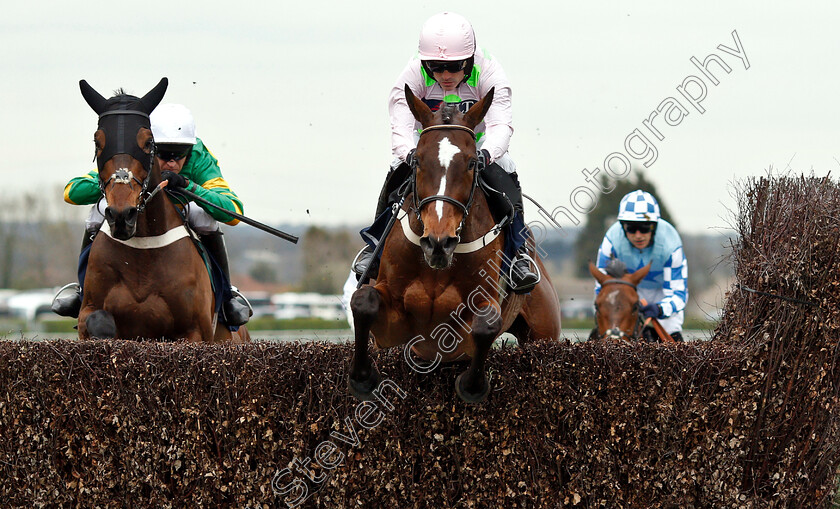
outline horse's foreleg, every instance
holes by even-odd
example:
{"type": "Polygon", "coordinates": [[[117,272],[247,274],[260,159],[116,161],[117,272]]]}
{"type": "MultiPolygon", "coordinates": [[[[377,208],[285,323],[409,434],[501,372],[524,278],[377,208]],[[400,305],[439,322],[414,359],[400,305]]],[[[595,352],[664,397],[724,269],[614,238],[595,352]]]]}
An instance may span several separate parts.
{"type": "Polygon", "coordinates": [[[79,314],[77,327],[79,339],[82,340],[90,340],[90,334],[87,329],[86,322],[87,317],[91,314],[92,310],[83,306],[79,314]]]}
{"type": "Polygon", "coordinates": [[[462,400],[468,403],[478,403],[484,400],[489,393],[490,387],[485,374],[485,364],[488,353],[494,341],[501,332],[502,322],[500,310],[494,304],[489,304],[477,311],[473,318],[472,325],[472,337],[475,344],[475,353],[472,358],[469,368],[458,376],[456,380],[456,392],[462,400]]]}
{"type": "Polygon", "coordinates": [[[116,337],[117,333],[117,329],[113,315],[107,311],[100,309],[87,315],[84,321],[86,334],[90,337],[97,339],[111,339],[116,337]]]}
{"type": "Polygon", "coordinates": [[[350,305],[353,314],[355,333],[355,350],[348,384],[350,393],[358,399],[364,401],[373,399],[372,392],[379,385],[380,375],[373,365],[368,352],[368,345],[371,327],[379,314],[382,299],[378,291],[373,286],[364,286],[353,294],[350,305]]]}

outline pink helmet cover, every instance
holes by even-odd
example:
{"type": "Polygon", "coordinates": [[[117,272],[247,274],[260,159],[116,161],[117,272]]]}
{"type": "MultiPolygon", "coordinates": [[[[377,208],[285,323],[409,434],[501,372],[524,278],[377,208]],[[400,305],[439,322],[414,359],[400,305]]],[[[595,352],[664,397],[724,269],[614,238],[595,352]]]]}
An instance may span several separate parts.
{"type": "Polygon", "coordinates": [[[472,57],[475,51],[475,36],[471,24],[461,15],[450,12],[444,12],[433,16],[426,21],[422,28],[418,45],[420,60],[429,60],[453,61],[466,59],[472,57]]]}

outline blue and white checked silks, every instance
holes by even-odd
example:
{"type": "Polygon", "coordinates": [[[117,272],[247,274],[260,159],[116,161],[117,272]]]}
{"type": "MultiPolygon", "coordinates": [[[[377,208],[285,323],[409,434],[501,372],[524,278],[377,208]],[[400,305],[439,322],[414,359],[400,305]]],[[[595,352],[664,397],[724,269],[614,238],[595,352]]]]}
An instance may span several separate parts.
{"type": "Polygon", "coordinates": [[[620,221],[631,221],[654,222],[660,220],[660,209],[657,200],[650,194],[641,190],[636,190],[624,196],[621,201],[619,207],[619,213],[617,219],[620,221]]]}
{"type": "MultiPolygon", "coordinates": [[[[633,246],[627,238],[621,224],[617,222],[609,228],[601,244],[596,265],[600,269],[605,269],[611,257],[617,258],[625,263],[629,271],[633,272],[652,262],[651,270],[638,286],[638,294],[649,303],[658,303],[663,310],[663,317],[659,320],[668,333],[681,331],[684,318],[684,311],[688,298],[687,280],[688,266],[683,251],[681,239],[675,228],[665,220],[659,218],[651,246],[641,250],[633,246]]],[[[600,289],[600,284],[596,284],[595,290],[596,296],[600,289]]]]}

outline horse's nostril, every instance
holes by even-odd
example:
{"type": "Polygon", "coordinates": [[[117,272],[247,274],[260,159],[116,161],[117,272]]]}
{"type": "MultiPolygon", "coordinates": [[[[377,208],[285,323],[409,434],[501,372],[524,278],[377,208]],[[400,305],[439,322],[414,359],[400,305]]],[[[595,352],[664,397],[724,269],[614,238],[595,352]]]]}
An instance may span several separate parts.
{"type": "Polygon", "coordinates": [[[105,218],[109,221],[113,221],[114,217],[111,207],[106,207],[105,210],[104,214],[105,218]]]}
{"type": "Polygon", "coordinates": [[[448,253],[453,252],[457,246],[459,242],[459,237],[447,237],[443,242],[442,246],[444,250],[448,253]]]}
{"type": "Polygon", "coordinates": [[[135,207],[129,208],[126,214],[126,220],[130,222],[131,222],[135,221],[138,215],[138,209],[135,207]]]}
{"type": "Polygon", "coordinates": [[[427,250],[432,250],[433,248],[433,243],[429,237],[421,237],[420,241],[421,247],[422,249],[427,250]]]}

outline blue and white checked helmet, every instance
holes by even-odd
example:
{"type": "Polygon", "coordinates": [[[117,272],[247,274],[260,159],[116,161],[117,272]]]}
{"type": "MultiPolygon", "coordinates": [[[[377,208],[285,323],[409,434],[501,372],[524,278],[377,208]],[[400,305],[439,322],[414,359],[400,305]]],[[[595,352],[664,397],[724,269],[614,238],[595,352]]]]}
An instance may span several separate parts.
{"type": "Polygon", "coordinates": [[[650,194],[641,190],[637,190],[627,194],[621,199],[618,216],[618,221],[651,222],[657,222],[660,218],[660,209],[657,200],[650,194]]]}

